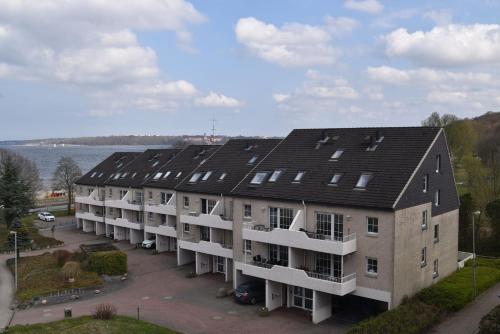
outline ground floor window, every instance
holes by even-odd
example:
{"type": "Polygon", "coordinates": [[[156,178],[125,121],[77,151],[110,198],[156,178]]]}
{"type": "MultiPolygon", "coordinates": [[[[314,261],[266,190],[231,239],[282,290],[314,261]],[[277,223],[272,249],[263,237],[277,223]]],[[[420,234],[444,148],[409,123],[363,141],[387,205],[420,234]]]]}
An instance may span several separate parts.
{"type": "Polygon", "coordinates": [[[221,273],[225,273],[225,259],[224,257],[216,256],[216,272],[221,273]]]}
{"type": "Polygon", "coordinates": [[[313,290],[295,286],[293,288],[293,306],[299,308],[301,308],[307,310],[312,310],[313,306],[313,290]]]}

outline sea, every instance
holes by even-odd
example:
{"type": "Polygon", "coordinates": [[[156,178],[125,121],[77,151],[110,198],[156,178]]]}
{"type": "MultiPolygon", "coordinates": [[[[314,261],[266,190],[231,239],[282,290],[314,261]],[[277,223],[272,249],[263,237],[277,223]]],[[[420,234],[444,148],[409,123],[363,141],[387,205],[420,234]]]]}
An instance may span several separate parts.
{"type": "Polygon", "coordinates": [[[0,145],[0,148],[11,150],[35,162],[39,171],[39,174],[42,181],[44,190],[50,190],[51,179],[56,168],[58,162],[61,157],[71,157],[81,168],[83,175],[114,152],[135,151],[143,151],[149,148],[169,148],[165,146],[120,145],[100,146],[69,145],[45,146],[10,145],[0,145]]]}

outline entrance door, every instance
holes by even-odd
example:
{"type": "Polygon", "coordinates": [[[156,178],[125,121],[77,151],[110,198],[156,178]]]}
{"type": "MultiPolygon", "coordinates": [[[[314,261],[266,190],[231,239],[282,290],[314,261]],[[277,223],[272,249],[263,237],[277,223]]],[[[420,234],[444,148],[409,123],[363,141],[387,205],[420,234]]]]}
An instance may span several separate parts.
{"type": "Polygon", "coordinates": [[[216,262],[215,271],[219,273],[225,273],[225,259],[224,257],[216,256],[216,262]]]}
{"type": "Polygon", "coordinates": [[[312,310],[313,302],[313,290],[295,286],[293,288],[293,295],[292,306],[306,310],[312,310]]]}

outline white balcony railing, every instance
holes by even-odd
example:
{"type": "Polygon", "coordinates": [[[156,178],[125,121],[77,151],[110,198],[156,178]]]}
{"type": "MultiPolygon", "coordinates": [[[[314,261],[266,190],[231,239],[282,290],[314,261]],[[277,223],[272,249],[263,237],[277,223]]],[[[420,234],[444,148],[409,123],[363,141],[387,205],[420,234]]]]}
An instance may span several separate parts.
{"type": "Polygon", "coordinates": [[[75,213],[75,217],[81,219],[89,220],[99,222],[104,222],[104,218],[103,218],[102,214],[90,212],[88,211],[78,211],[75,213]]]}
{"type": "Polygon", "coordinates": [[[180,248],[211,255],[224,257],[233,259],[233,251],[231,245],[201,240],[197,242],[193,241],[193,239],[189,240],[184,239],[180,239],[178,242],[180,248]]]}
{"type": "Polygon", "coordinates": [[[177,238],[177,235],[176,226],[169,225],[165,224],[161,224],[157,226],[147,225],[147,224],[144,226],[145,232],[152,233],[164,236],[172,237],[177,238]]]}
{"type": "Polygon", "coordinates": [[[103,194],[99,194],[99,192],[97,188],[92,191],[92,193],[87,196],[83,195],[76,195],[75,198],[75,203],[88,204],[92,205],[103,206],[104,204],[104,196],[101,195],[103,194]]]}
{"type": "Polygon", "coordinates": [[[153,201],[148,201],[145,203],[144,210],[148,212],[158,213],[159,214],[176,215],[176,196],[174,193],[169,200],[165,203],[157,203],[153,201]]]}
{"type": "Polygon", "coordinates": [[[218,201],[214,207],[209,214],[205,214],[194,211],[185,211],[181,214],[180,219],[181,223],[197,225],[203,226],[223,229],[228,230],[232,230],[233,221],[224,216],[221,201],[218,201]]]}
{"type": "Polygon", "coordinates": [[[113,225],[127,228],[143,230],[144,228],[144,223],[139,221],[129,220],[125,218],[106,218],[106,223],[110,225],[113,225]]]}

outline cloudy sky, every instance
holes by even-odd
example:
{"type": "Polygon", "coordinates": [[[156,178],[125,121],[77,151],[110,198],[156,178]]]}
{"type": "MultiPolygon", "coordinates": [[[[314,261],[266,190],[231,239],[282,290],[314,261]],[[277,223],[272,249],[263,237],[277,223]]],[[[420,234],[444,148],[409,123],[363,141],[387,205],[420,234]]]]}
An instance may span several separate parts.
{"type": "Polygon", "coordinates": [[[217,133],[233,135],[283,135],[296,127],[334,127],[416,125],[431,112],[453,113],[460,117],[471,117],[489,110],[500,110],[500,0],[450,1],[392,1],[376,0],[316,1],[220,0],[216,1],[152,0],[66,0],[0,0],[0,139],[16,139],[121,134],[196,134],[210,131],[212,118],[216,119],[217,133]]]}

